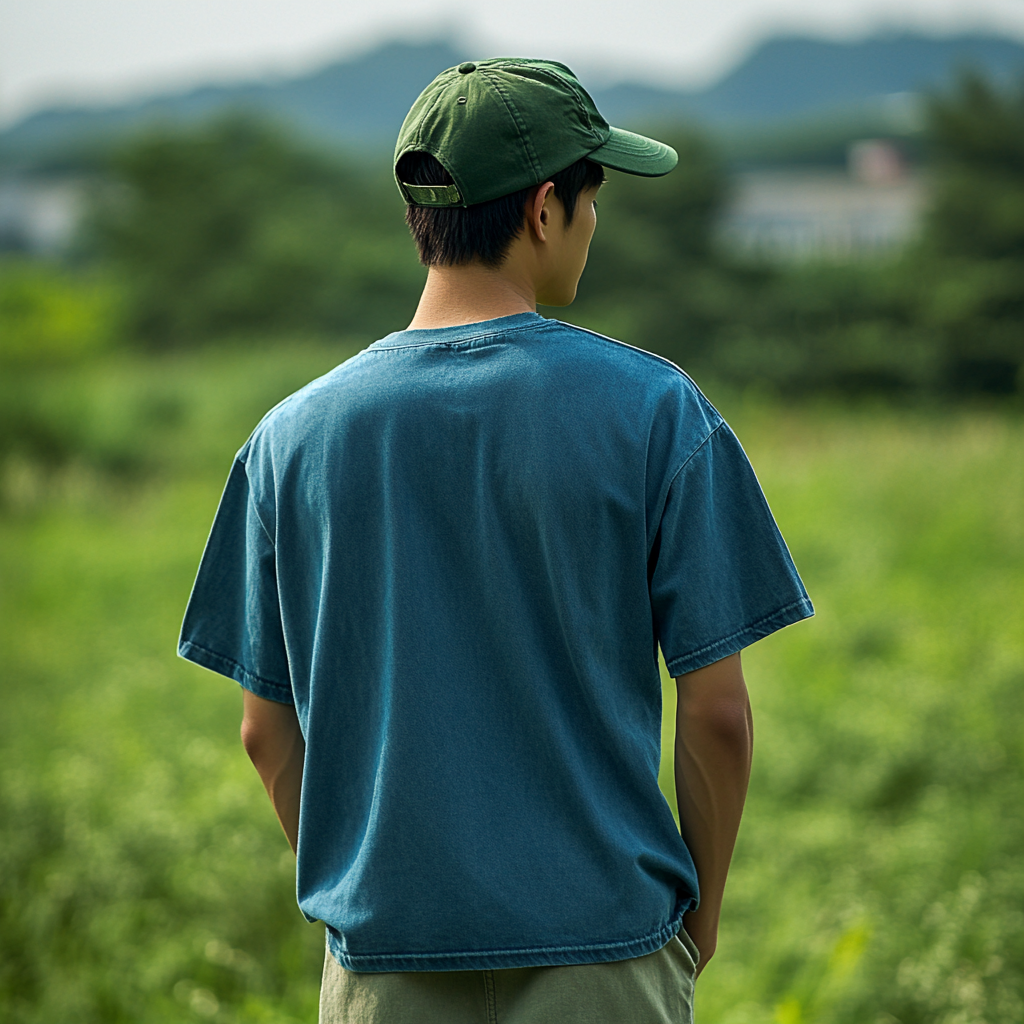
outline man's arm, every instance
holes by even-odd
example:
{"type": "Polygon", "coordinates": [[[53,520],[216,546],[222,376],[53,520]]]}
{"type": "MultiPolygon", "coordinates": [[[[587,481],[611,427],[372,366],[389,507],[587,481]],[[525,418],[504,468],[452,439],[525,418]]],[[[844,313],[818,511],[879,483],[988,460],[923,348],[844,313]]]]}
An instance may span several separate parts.
{"type": "Polygon", "coordinates": [[[699,974],[716,950],[720,912],[728,870],[741,818],[749,777],[752,749],[752,716],[738,653],[676,679],[678,695],[675,748],[675,778],[681,831],[695,862],[700,890],[700,909],[685,915],[684,926],[700,952],[699,974]]]}
{"type": "Polygon", "coordinates": [[[259,697],[243,688],[243,716],[241,735],[243,746],[258,772],[293,851],[297,851],[299,808],[305,750],[305,745],[294,707],[259,697]]]}

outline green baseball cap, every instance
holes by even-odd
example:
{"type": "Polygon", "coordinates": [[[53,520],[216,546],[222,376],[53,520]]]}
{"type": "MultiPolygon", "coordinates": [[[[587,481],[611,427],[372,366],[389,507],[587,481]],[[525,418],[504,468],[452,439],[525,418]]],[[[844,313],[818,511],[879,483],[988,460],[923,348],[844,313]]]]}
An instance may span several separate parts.
{"type": "Polygon", "coordinates": [[[538,184],[584,157],[613,169],[641,176],[661,176],[673,169],[679,157],[673,148],[647,137],[609,126],[571,70],[559,62],[518,58],[495,58],[461,64],[439,74],[419,96],[402,124],[395,150],[396,182],[408,205],[436,207],[464,207],[482,203],[538,184]],[[455,182],[446,186],[422,186],[402,182],[397,175],[398,160],[408,152],[427,152],[437,159],[455,182]]]}

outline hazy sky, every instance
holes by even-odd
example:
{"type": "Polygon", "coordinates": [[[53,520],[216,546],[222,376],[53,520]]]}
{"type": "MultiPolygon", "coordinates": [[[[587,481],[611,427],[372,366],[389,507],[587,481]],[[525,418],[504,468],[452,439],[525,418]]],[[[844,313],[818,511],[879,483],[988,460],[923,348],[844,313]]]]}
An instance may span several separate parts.
{"type": "Polygon", "coordinates": [[[389,37],[416,37],[460,34],[468,56],[519,55],[558,59],[570,64],[585,81],[595,81],[602,67],[616,77],[682,84],[700,84],[723,72],[755,42],[775,29],[838,37],[859,36],[881,27],[911,27],[939,33],[958,29],[997,28],[1024,40],[1024,0],[646,0],[594,0],[554,3],[550,0],[475,0],[375,0],[359,3],[313,0],[0,0],[0,121],[7,122],[39,106],[56,101],[86,102],[115,99],[208,81],[242,78],[265,72],[293,73],[389,37]]]}

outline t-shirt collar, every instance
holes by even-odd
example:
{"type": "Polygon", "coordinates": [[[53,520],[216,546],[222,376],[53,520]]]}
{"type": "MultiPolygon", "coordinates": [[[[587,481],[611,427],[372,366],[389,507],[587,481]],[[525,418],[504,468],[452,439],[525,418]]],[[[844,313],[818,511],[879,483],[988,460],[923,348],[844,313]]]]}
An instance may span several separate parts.
{"type": "Polygon", "coordinates": [[[373,343],[370,348],[387,348],[416,345],[443,344],[466,341],[485,336],[499,334],[546,322],[546,318],[533,311],[528,311],[478,322],[438,328],[419,328],[394,332],[373,343]]]}

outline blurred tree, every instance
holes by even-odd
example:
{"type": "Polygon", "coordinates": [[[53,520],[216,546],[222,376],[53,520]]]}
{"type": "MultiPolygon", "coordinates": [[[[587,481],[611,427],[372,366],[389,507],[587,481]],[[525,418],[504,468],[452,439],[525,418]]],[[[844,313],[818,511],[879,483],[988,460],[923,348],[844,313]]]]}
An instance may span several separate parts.
{"type": "Polygon", "coordinates": [[[86,358],[111,346],[118,334],[119,296],[115,283],[102,273],[74,274],[65,267],[48,262],[19,259],[0,260],[0,367],[9,374],[13,368],[70,362],[86,358]]]}
{"type": "Polygon", "coordinates": [[[570,319],[643,345],[685,364],[704,354],[733,292],[732,282],[719,260],[714,242],[717,219],[729,194],[727,170],[710,141],[697,131],[658,134],[675,147],[681,158],[675,171],[655,180],[608,171],[610,180],[600,193],[599,226],[592,244],[587,268],[570,319]]]}
{"type": "Polygon", "coordinates": [[[55,263],[22,259],[0,260],[0,508],[4,504],[3,481],[11,457],[22,457],[47,467],[60,466],[85,447],[70,403],[46,403],[35,384],[38,375],[55,370],[78,368],[115,346],[120,327],[121,294],[111,276],[91,268],[89,272],[74,272],[55,263]]]}
{"type": "Polygon", "coordinates": [[[900,393],[943,389],[963,393],[1011,393],[1020,387],[1024,354],[1024,91],[1003,93],[974,74],[965,74],[949,94],[932,97],[928,135],[933,162],[934,197],[917,244],[906,252],[885,258],[835,263],[820,261],[786,265],[747,261],[715,248],[715,222],[728,196],[727,168],[708,140],[693,132],[674,139],[681,161],[673,174],[651,181],[616,174],[601,195],[600,225],[572,320],[666,355],[703,378],[720,378],[741,386],[756,382],[789,394],[815,391],[900,393]]]}
{"type": "MultiPolygon", "coordinates": [[[[716,223],[729,195],[728,168],[710,141],[695,130],[666,135],[681,155],[678,168],[663,178],[646,180],[613,172],[600,198],[599,225],[576,304],[558,315],[665,355],[692,372],[742,385],[757,382],[787,393],[814,391],[908,391],[1011,392],[1020,387],[1024,350],[1024,89],[1004,94],[975,75],[964,75],[953,90],[932,100],[929,135],[934,164],[934,199],[918,244],[902,257],[837,264],[771,265],[740,260],[716,246],[716,223]]],[[[403,223],[401,203],[387,173],[371,176],[330,156],[304,149],[275,127],[238,116],[195,129],[152,133],[121,151],[111,165],[119,185],[95,211],[96,238],[124,282],[130,333],[154,347],[176,347],[233,335],[323,333],[377,337],[402,325],[414,307],[423,273],[403,223]]]]}
{"type": "Polygon", "coordinates": [[[1001,93],[977,73],[964,73],[953,92],[933,97],[930,104],[930,133],[937,177],[935,198],[926,223],[926,242],[942,255],[983,259],[1024,258],[1024,81],[1017,90],[1001,93]]]}
{"type": "Polygon", "coordinates": [[[743,387],[753,383],[781,393],[885,394],[891,396],[930,389],[937,376],[937,352],[934,338],[917,323],[907,299],[903,262],[897,259],[833,263],[821,261],[790,265],[737,268],[734,303],[721,322],[709,365],[711,374],[743,387]]]}
{"type": "Polygon", "coordinates": [[[934,328],[942,338],[945,355],[947,385],[958,391],[1012,392],[1019,385],[1024,358],[1024,80],[1016,89],[1001,92],[975,72],[966,72],[951,92],[933,97],[930,106],[930,134],[934,157],[935,194],[914,264],[919,269],[917,301],[922,321],[934,328]]]}
{"type": "Polygon", "coordinates": [[[400,198],[381,184],[330,156],[303,149],[274,126],[238,115],[194,129],[156,132],[134,142],[114,156],[111,171],[120,188],[110,191],[95,211],[93,223],[98,248],[117,265],[127,288],[129,327],[134,336],[155,347],[181,346],[235,334],[325,333],[375,333],[396,328],[413,305],[422,275],[403,224],[400,198]]]}
{"type": "Polygon", "coordinates": [[[778,265],[741,259],[721,249],[716,242],[717,221],[730,195],[727,165],[710,140],[693,130],[670,140],[681,156],[677,170],[658,180],[616,174],[602,192],[599,227],[571,319],[663,354],[703,379],[720,379],[743,387],[753,383],[786,393],[821,391],[893,393],[922,386],[933,376],[933,353],[908,316],[903,281],[889,263],[778,265]]]}

